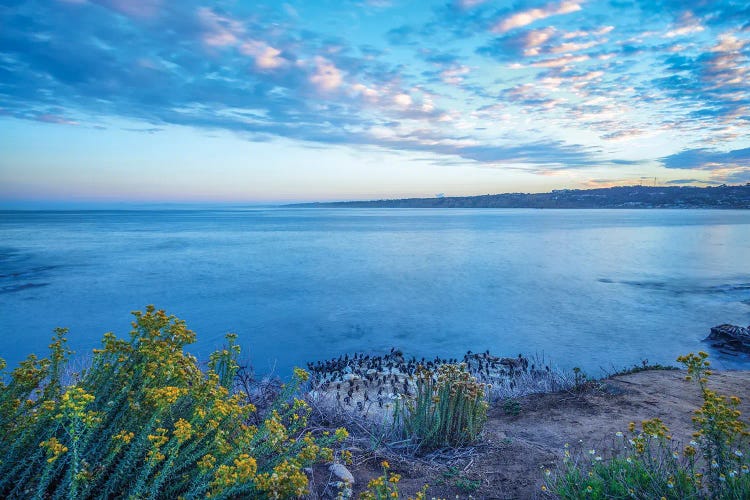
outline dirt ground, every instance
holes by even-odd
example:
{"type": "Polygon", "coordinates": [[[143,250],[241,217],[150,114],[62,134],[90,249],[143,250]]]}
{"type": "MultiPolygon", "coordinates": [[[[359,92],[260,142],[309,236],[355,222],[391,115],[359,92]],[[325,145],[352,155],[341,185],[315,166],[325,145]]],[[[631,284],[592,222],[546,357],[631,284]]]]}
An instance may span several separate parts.
{"type": "MultiPolygon", "coordinates": [[[[628,375],[617,376],[601,382],[600,387],[581,393],[561,393],[534,395],[518,399],[519,406],[504,409],[502,404],[491,407],[482,443],[470,453],[451,461],[429,462],[398,460],[388,457],[393,472],[401,474],[400,490],[404,498],[415,493],[425,483],[429,484],[428,498],[524,499],[537,497],[541,487],[544,468],[553,468],[562,456],[565,443],[588,450],[592,449],[605,456],[615,443],[617,431],[626,431],[629,423],[658,417],[670,428],[675,439],[687,444],[693,431],[691,419],[692,412],[702,404],[697,384],[685,381],[683,371],[646,371],[628,375]]],[[[750,371],[715,372],[709,383],[710,387],[722,394],[739,396],[743,401],[741,408],[744,418],[750,415],[750,371]]],[[[368,481],[381,473],[379,466],[382,457],[355,454],[355,464],[349,468],[355,477],[355,498],[368,481]]],[[[315,471],[318,478],[328,475],[325,470],[315,471]]]]}

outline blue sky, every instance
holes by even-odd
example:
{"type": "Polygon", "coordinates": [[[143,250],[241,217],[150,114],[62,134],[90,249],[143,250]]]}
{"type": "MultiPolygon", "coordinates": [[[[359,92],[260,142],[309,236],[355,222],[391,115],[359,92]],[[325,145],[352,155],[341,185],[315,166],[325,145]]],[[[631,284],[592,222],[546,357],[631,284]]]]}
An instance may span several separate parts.
{"type": "Polygon", "coordinates": [[[0,199],[6,204],[25,202],[262,202],[476,194],[645,183],[703,185],[750,182],[750,1],[611,0],[516,1],[462,0],[432,2],[391,0],[269,2],[168,0],[5,0],[0,7],[0,199]]]}

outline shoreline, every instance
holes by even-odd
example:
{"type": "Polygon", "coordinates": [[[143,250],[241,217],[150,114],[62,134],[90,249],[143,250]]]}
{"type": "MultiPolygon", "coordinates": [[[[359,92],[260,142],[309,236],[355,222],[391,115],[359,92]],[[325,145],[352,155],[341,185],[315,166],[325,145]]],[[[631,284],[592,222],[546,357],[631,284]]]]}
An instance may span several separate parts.
{"type": "MultiPolygon", "coordinates": [[[[630,421],[638,423],[646,419],[659,418],[670,428],[675,440],[685,444],[691,439],[693,410],[701,405],[699,387],[684,380],[686,370],[648,370],[602,379],[600,387],[575,394],[567,391],[529,395],[515,399],[518,404],[515,410],[498,405],[491,405],[481,444],[463,456],[445,457],[441,460],[396,458],[369,452],[357,453],[350,469],[356,480],[354,490],[355,498],[370,479],[382,473],[378,465],[383,458],[388,458],[395,473],[401,474],[401,492],[406,496],[415,494],[426,483],[430,484],[429,496],[448,498],[539,498],[544,479],[543,470],[555,467],[563,457],[566,443],[575,448],[586,450],[593,449],[607,459],[617,442],[617,432],[625,432],[630,421]],[[461,480],[449,477],[452,470],[459,470],[461,480]],[[468,485],[478,487],[467,492],[468,485]]],[[[750,370],[723,370],[714,372],[708,385],[719,393],[739,396],[743,400],[740,409],[745,420],[750,413],[750,370]]]]}

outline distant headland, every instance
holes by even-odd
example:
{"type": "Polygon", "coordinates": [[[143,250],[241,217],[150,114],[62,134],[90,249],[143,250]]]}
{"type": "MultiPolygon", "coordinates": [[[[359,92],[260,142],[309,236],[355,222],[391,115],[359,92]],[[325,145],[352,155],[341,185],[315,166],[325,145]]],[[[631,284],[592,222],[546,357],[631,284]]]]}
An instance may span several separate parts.
{"type": "Polygon", "coordinates": [[[725,185],[706,187],[678,186],[630,186],[590,189],[562,189],[544,193],[511,193],[456,197],[412,198],[363,201],[349,201],[306,203],[285,206],[299,208],[508,208],[572,209],[621,208],[651,209],[660,208],[695,208],[750,209],[750,183],[742,185],[725,185]]]}

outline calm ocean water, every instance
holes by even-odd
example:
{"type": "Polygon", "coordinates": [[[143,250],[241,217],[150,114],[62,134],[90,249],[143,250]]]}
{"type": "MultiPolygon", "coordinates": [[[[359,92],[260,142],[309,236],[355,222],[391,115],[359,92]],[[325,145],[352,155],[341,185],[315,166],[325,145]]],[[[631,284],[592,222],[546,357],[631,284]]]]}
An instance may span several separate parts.
{"type": "MultiPolygon", "coordinates": [[[[202,357],[221,345],[224,333],[235,331],[257,370],[285,375],[293,365],[357,350],[376,351],[396,346],[418,356],[459,356],[468,349],[506,355],[542,353],[562,367],[580,366],[591,372],[648,361],[670,364],[678,354],[707,348],[701,341],[713,325],[729,322],[746,326],[750,321],[750,211],[672,210],[573,210],[251,209],[243,210],[33,212],[0,212],[0,354],[13,366],[29,352],[44,353],[54,326],[70,327],[70,344],[79,354],[95,347],[106,330],[127,336],[131,311],[152,303],[187,321],[200,340],[190,351],[202,357]]],[[[750,368],[750,361],[713,354],[723,368],[750,368]]]]}

